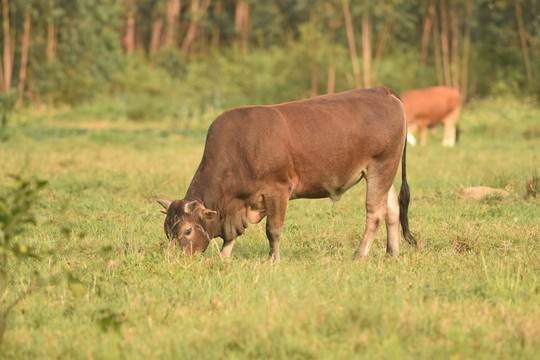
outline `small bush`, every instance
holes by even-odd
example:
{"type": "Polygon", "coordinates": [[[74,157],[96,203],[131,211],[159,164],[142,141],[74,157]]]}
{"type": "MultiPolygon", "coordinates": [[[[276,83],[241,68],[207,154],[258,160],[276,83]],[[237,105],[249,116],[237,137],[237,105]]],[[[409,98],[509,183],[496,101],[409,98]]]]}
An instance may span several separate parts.
{"type": "Polygon", "coordinates": [[[537,170],[533,170],[531,178],[528,178],[526,182],[526,196],[528,197],[532,197],[536,198],[540,193],[540,175],[535,171],[537,170]]]}
{"type": "Polygon", "coordinates": [[[525,139],[530,140],[540,138],[540,124],[533,124],[526,128],[524,132],[523,130],[523,135],[525,139]]]}
{"type": "Polygon", "coordinates": [[[0,141],[4,141],[8,140],[9,136],[7,127],[8,123],[9,116],[15,105],[16,94],[14,90],[12,90],[7,93],[0,93],[0,103],[2,111],[0,115],[1,119],[0,120],[0,141]]]}
{"type": "Polygon", "coordinates": [[[8,291],[10,282],[10,273],[14,268],[7,263],[11,260],[15,260],[20,261],[27,258],[37,258],[37,254],[29,247],[23,243],[16,241],[16,237],[24,233],[29,226],[35,226],[37,223],[33,208],[40,190],[47,185],[47,181],[29,177],[25,175],[12,175],[14,181],[5,185],[0,191],[0,310],[0,350],[5,328],[5,321],[7,316],[11,310],[24,296],[25,292],[13,295],[8,291]]]}

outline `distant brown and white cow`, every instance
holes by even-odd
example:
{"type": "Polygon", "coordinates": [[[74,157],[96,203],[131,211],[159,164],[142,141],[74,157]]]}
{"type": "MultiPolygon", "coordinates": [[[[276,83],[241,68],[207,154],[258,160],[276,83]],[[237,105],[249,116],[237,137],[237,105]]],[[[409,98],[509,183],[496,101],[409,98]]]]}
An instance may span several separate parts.
{"type": "Polygon", "coordinates": [[[386,219],[387,235],[387,252],[396,256],[399,246],[399,223],[401,222],[404,236],[411,245],[416,243],[409,231],[407,212],[409,201],[409,190],[406,178],[406,121],[402,103],[392,90],[383,87],[373,89],[355,90],[272,106],[246,106],[227,111],[218,117],[209,128],[202,160],[183,199],[171,202],[158,199],[167,215],[164,224],[165,232],[172,245],[178,244],[187,253],[204,252],[212,238],[220,237],[224,240],[221,252],[222,256],[230,256],[236,238],[243,233],[247,225],[257,223],[267,216],[266,232],[270,245],[270,258],[279,259],[279,246],[288,200],[300,198],[330,198],[338,201],[343,193],[364,178],[367,182],[366,208],[367,216],[365,232],[354,257],[367,255],[379,227],[386,219]],[[392,184],[402,157],[402,182],[399,199],[392,184]]]}
{"type": "Polygon", "coordinates": [[[420,145],[426,145],[426,128],[431,128],[441,123],[444,124],[444,130],[443,145],[451,147],[455,145],[456,137],[456,125],[458,121],[461,105],[461,98],[459,92],[452,87],[440,86],[423,89],[410,90],[403,93],[401,97],[406,113],[408,125],[408,139],[411,144],[415,144],[414,134],[419,128],[420,132],[420,145]]]}

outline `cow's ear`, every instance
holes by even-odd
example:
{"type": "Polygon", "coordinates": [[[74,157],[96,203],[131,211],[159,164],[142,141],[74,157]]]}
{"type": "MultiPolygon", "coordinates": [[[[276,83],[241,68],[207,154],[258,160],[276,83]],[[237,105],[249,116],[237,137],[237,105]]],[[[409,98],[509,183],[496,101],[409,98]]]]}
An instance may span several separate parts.
{"type": "Polygon", "coordinates": [[[167,211],[171,203],[171,202],[166,200],[158,199],[157,202],[165,208],[161,210],[162,213],[167,214],[167,211]]]}
{"type": "Polygon", "coordinates": [[[194,211],[198,204],[198,202],[196,201],[193,201],[186,203],[184,207],[184,212],[188,214],[193,214],[194,211]]]}
{"type": "Polygon", "coordinates": [[[207,220],[211,220],[215,218],[217,214],[217,212],[212,210],[205,209],[201,214],[201,219],[207,220]]]}

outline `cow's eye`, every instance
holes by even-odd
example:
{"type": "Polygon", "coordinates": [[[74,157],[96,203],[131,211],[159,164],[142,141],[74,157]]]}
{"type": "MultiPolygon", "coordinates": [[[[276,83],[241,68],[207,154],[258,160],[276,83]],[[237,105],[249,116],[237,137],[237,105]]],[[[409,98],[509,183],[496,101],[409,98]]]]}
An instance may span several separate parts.
{"type": "Polygon", "coordinates": [[[187,228],[185,231],[185,235],[190,235],[192,232],[192,228],[187,228]]]}

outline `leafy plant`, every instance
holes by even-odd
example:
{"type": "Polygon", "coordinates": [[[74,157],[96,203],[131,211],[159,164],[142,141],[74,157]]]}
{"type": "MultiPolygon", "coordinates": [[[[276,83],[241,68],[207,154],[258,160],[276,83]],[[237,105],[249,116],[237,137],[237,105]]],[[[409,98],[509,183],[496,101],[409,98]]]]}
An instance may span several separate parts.
{"type": "Polygon", "coordinates": [[[9,136],[7,130],[8,119],[11,112],[15,104],[15,91],[11,90],[10,92],[6,93],[0,93],[0,103],[2,111],[1,115],[0,124],[0,141],[4,141],[8,140],[9,136]]]}
{"type": "Polygon", "coordinates": [[[527,197],[531,197],[536,198],[540,192],[540,175],[536,172],[535,168],[532,173],[531,178],[528,178],[526,182],[526,187],[527,197]]]}
{"type": "Polygon", "coordinates": [[[23,175],[12,175],[13,182],[4,185],[0,190],[0,306],[0,350],[1,348],[7,315],[13,308],[26,294],[29,290],[24,291],[11,297],[10,291],[7,286],[10,282],[10,270],[14,268],[9,266],[9,262],[13,260],[18,261],[29,258],[39,258],[33,249],[21,242],[16,241],[17,236],[22,234],[26,231],[28,227],[37,225],[36,217],[33,209],[40,190],[47,186],[47,181],[23,175]]]}

